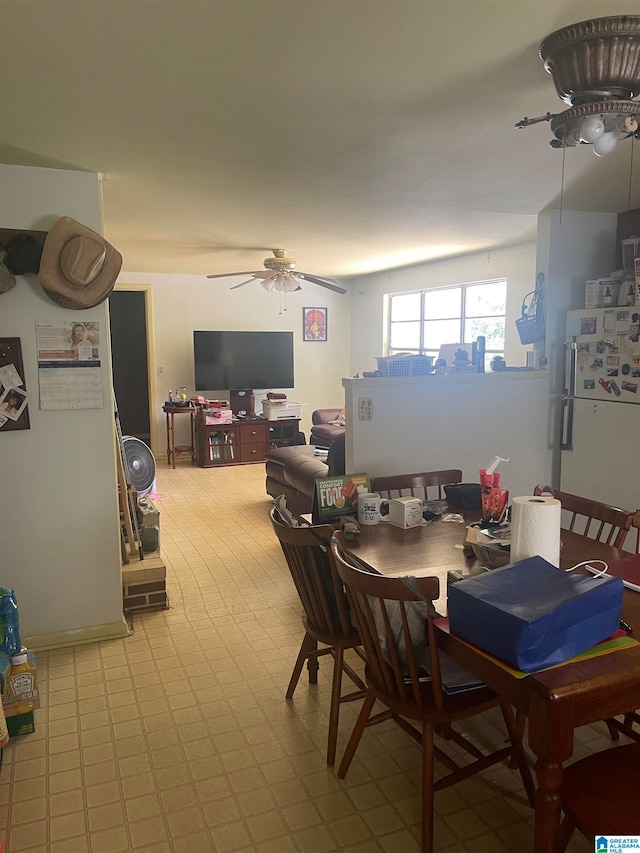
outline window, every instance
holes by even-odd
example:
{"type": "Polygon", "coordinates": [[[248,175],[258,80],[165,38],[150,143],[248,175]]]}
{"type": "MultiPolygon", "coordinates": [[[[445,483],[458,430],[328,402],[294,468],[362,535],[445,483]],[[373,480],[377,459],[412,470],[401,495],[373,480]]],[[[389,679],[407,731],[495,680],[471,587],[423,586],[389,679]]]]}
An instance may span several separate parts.
{"type": "Polygon", "coordinates": [[[481,335],[485,336],[486,369],[492,356],[504,354],[505,319],[507,283],[505,279],[439,288],[408,293],[390,294],[389,299],[389,355],[405,352],[428,355],[437,358],[441,344],[471,342],[481,335]]]}

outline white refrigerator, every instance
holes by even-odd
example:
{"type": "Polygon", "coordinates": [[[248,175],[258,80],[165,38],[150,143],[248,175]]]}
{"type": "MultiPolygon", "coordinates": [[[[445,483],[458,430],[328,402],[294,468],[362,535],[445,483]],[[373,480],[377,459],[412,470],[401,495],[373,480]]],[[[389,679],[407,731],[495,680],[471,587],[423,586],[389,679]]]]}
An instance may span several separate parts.
{"type": "Polygon", "coordinates": [[[561,471],[561,490],[617,506],[630,511],[640,507],[640,373],[639,306],[576,310],[567,312],[564,395],[562,402],[561,471]]]}

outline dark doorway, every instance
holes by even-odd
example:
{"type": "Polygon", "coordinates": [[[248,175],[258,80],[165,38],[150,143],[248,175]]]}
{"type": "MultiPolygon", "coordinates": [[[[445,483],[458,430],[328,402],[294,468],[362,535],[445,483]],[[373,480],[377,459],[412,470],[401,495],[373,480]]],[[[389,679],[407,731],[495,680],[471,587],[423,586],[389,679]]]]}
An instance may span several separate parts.
{"type": "Polygon", "coordinates": [[[135,291],[113,290],[109,298],[114,388],[121,426],[123,435],[131,435],[141,440],[150,447],[149,379],[145,291],[135,291]]]}

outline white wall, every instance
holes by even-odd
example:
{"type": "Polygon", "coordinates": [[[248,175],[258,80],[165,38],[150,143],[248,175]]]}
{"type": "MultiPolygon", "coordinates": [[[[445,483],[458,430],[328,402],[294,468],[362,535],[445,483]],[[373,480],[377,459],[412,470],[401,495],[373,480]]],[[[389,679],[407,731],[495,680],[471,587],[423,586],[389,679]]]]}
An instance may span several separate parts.
{"type": "MultiPolygon", "coordinates": [[[[287,296],[286,311],[280,312],[279,295],[266,292],[258,283],[231,291],[230,287],[237,282],[232,279],[209,280],[205,276],[145,274],[122,272],[117,286],[125,288],[127,284],[150,283],[153,308],[156,375],[156,398],[154,410],[160,447],[153,449],[158,456],[166,453],[164,415],[161,410],[169,390],[185,385],[191,395],[195,393],[193,359],[193,330],[289,330],[294,331],[295,388],[285,390],[290,401],[305,403],[301,428],[309,438],[311,415],[313,409],[344,405],[343,377],[349,375],[350,341],[350,294],[341,295],[309,283],[303,284],[303,290],[287,296]],[[328,342],[303,342],[302,337],[302,307],[328,307],[328,342]]],[[[176,433],[179,444],[188,431],[188,423],[180,423],[176,419],[176,433]]],[[[228,393],[220,389],[219,396],[228,400],[228,393]]]]}
{"type": "Polygon", "coordinates": [[[353,471],[363,471],[378,476],[433,470],[461,469],[464,482],[478,482],[478,471],[489,464],[494,456],[509,457],[511,462],[499,465],[503,483],[512,496],[530,494],[536,483],[547,483],[551,473],[551,443],[548,409],[548,379],[545,371],[532,371],[438,376],[387,378],[379,377],[345,381],[347,404],[347,469],[353,471]],[[364,397],[372,400],[372,420],[358,420],[358,400],[364,397]]]}
{"type": "Polygon", "coordinates": [[[530,347],[521,346],[514,323],[519,316],[524,295],[535,288],[536,243],[527,244],[486,252],[476,253],[420,265],[362,276],[352,280],[351,375],[377,369],[376,356],[383,355],[382,341],[385,334],[385,294],[504,278],[508,281],[505,352],[506,363],[512,366],[525,365],[525,353],[530,347]]]}
{"type": "MultiPolygon", "coordinates": [[[[80,411],[40,411],[38,403],[38,375],[35,332],[35,322],[80,319],[99,322],[103,340],[108,343],[107,303],[81,312],[62,309],[47,297],[34,276],[19,276],[15,288],[0,296],[0,336],[20,337],[29,402],[30,430],[6,432],[0,429],[0,553],[0,585],[15,588],[19,604],[21,631],[31,647],[109,636],[123,636],[127,631],[122,615],[122,598],[113,409],[111,398],[111,362],[108,344],[103,350],[102,374],[105,408],[80,411]]],[[[60,216],[67,215],[101,232],[100,207],[97,176],[93,174],[0,165],[0,227],[48,230],[60,216]]]]}

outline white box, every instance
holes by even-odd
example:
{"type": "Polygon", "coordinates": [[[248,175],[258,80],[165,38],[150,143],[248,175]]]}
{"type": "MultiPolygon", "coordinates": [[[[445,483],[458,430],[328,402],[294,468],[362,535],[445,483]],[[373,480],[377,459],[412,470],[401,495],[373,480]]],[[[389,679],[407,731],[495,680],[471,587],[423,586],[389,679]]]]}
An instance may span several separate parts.
{"type": "Polygon", "coordinates": [[[263,400],[263,414],[268,420],[273,421],[284,419],[296,418],[300,419],[302,416],[302,406],[305,404],[286,401],[273,401],[263,400]]]}
{"type": "Polygon", "coordinates": [[[422,511],[422,500],[418,498],[404,497],[389,500],[389,524],[407,529],[422,525],[423,520],[422,511]]]}

